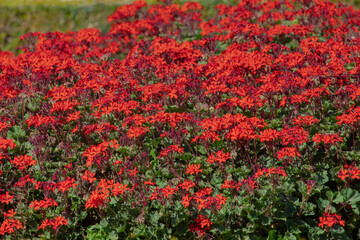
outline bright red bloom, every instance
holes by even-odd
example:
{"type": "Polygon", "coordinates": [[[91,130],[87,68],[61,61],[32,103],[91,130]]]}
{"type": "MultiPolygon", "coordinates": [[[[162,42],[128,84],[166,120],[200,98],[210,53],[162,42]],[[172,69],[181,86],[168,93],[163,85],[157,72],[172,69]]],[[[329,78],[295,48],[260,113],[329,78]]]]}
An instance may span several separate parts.
{"type": "Polygon", "coordinates": [[[221,209],[221,205],[225,205],[226,203],[227,197],[224,197],[223,194],[218,194],[220,195],[216,195],[217,209],[221,210],[219,209],[221,209]]]}
{"type": "Polygon", "coordinates": [[[25,187],[28,182],[29,184],[29,182],[34,184],[35,185],[37,183],[34,178],[30,178],[30,175],[25,175],[25,176],[20,178],[14,185],[15,186],[25,187]]]}
{"type": "Polygon", "coordinates": [[[180,153],[184,153],[184,148],[180,148],[179,145],[172,145],[167,148],[163,149],[160,153],[159,158],[167,156],[170,153],[176,152],[180,153]]]}
{"type": "Polygon", "coordinates": [[[273,129],[266,129],[268,130],[264,130],[260,132],[259,136],[258,136],[261,142],[268,142],[276,140],[280,135],[280,134],[277,130],[273,129]]]}
{"type": "Polygon", "coordinates": [[[189,191],[190,189],[191,188],[197,185],[192,181],[188,180],[186,180],[182,183],[178,185],[182,187],[181,188],[185,189],[185,190],[189,191]]]}
{"type": "Polygon", "coordinates": [[[210,230],[212,223],[207,216],[208,215],[202,216],[203,215],[198,215],[196,219],[195,218],[195,223],[190,225],[190,229],[191,231],[196,233],[202,236],[203,235],[207,232],[206,231],[210,230]]]}
{"type": "Polygon", "coordinates": [[[136,166],[133,170],[129,170],[130,174],[130,176],[136,176],[137,174],[138,172],[139,174],[139,170],[136,169],[136,166]]]}
{"type": "Polygon", "coordinates": [[[7,129],[10,125],[4,121],[5,122],[0,122],[0,133],[3,129],[7,129]]]}
{"type": "Polygon", "coordinates": [[[110,201],[108,198],[108,194],[102,193],[101,191],[97,190],[94,191],[93,190],[90,196],[90,197],[86,203],[85,206],[86,209],[91,208],[97,208],[101,206],[104,206],[106,202],[110,201]]]}
{"type": "Polygon", "coordinates": [[[5,194],[1,194],[0,197],[0,202],[8,204],[12,202],[13,202],[14,197],[13,196],[8,193],[10,192],[5,192],[5,194]]]}
{"type": "Polygon", "coordinates": [[[128,184],[124,184],[116,183],[112,185],[113,189],[112,190],[113,195],[116,196],[120,194],[121,195],[123,195],[126,190],[130,190],[129,186],[128,188],[127,185],[128,184]]]}
{"type": "Polygon", "coordinates": [[[58,216],[53,219],[47,219],[43,220],[41,224],[38,228],[38,230],[43,229],[44,229],[49,226],[53,228],[55,230],[61,226],[66,225],[68,225],[68,220],[60,216],[58,216]]]}
{"type": "Polygon", "coordinates": [[[184,206],[186,209],[190,204],[190,202],[192,198],[189,194],[187,195],[182,198],[182,202],[181,202],[184,206]]]}
{"type": "Polygon", "coordinates": [[[202,168],[201,170],[200,168],[200,164],[189,164],[187,167],[186,173],[191,175],[196,174],[200,173],[198,172],[203,172],[202,168]]]}
{"type": "Polygon", "coordinates": [[[319,218],[320,224],[319,222],[318,226],[323,228],[328,227],[332,227],[336,224],[341,224],[339,225],[345,226],[345,221],[343,220],[341,220],[341,216],[334,213],[332,214],[333,213],[324,212],[323,216],[319,218]]]}
{"type": "Polygon", "coordinates": [[[105,155],[107,154],[108,146],[109,146],[109,142],[105,141],[97,145],[94,145],[86,149],[82,155],[82,156],[87,157],[87,162],[86,166],[88,167],[92,166],[93,163],[95,159],[95,157],[99,156],[100,154],[105,155]]]}
{"type": "Polygon", "coordinates": [[[289,128],[287,127],[283,129],[280,131],[281,143],[284,145],[293,144],[297,143],[301,145],[302,144],[308,141],[308,139],[309,133],[306,131],[301,127],[295,126],[296,127],[289,128]]]}
{"type": "Polygon", "coordinates": [[[136,1],[131,4],[129,4],[122,6],[118,7],[116,11],[111,15],[108,18],[108,22],[110,23],[114,21],[120,21],[127,18],[134,16],[140,9],[146,7],[147,5],[148,4],[144,1],[141,0],[137,1],[136,1]]]}
{"type": "Polygon", "coordinates": [[[54,117],[50,117],[37,114],[36,114],[25,121],[26,124],[27,122],[29,129],[32,125],[33,126],[37,127],[43,124],[47,124],[54,123],[55,119],[54,117]]]}
{"type": "Polygon", "coordinates": [[[4,235],[8,233],[10,234],[14,232],[15,232],[16,229],[22,229],[23,227],[22,223],[17,219],[10,219],[6,218],[2,223],[0,227],[0,235],[4,235]]]}
{"type": "Polygon", "coordinates": [[[338,134],[322,134],[316,133],[312,140],[313,141],[318,144],[322,142],[325,144],[335,144],[337,142],[343,142],[343,138],[338,136],[338,134]]]}
{"type": "Polygon", "coordinates": [[[150,179],[147,181],[142,182],[145,184],[143,185],[151,185],[152,186],[156,185],[156,183],[151,181],[151,179],[150,179]]]}
{"type": "Polygon", "coordinates": [[[216,155],[215,157],[213,153],[210,153],[212,154],[208,157],[207,161],[209,164],[217,162],[220,164],[226,162],[226,160],[230,159],[230,154],[228,153],[224,153],[222,148],[222,150],[217,152],[216,151],[216,155]]]}
{"type": "Polygon", "coordinates": [[[76,189],[77,185],[76,180],[70,177],[67,177],[66,180],[60,182],[56,184],[56,185],[53,189],[54,192],[57,188],[58,190],[59,191],[64,193],[65,191],[69,191],[70,188],[72,188],[76,189]]]}
{"type": "Polygon", "coordinates": [[[50,198],[46,198],[43,200],[38,201],[36,200],[31,202],[29,206],[30,208],[34,208],[35,210],[39,210],[41,208],[45,208],[45,209],[51,206],[58,206],[58,201],[57,203],[54,199],[50,198]]]}
{"type": "Polygon", "coordinates": [[[176,186],[176,188],[172,188],[169,186],[165,187],[167,188],[162,188],[161,191],[163,195],[167,198],[168,198],[172,195],[178,190],[176,186]]]}
{"type": "Polygon", "coordinates": [[[14,211],[14,209],[10,209],[8,212],[4,212],[4,216],[5,218],[14,217],[14,216],[17,212],[14,211]]]}
{"type": "Polygon", "coordinates": [[[360,169],[355,166],[348,165],[344,165],[343,169],[340,170],[338,176],[338,177],[344,181],[347,178],[356,179],[360,179],[360,169]]]}
{"type": "Polygon", "coordinates": [[[15,144],[13,139],[8,139],[0,138],[0,149],[7,149],[9,146],[12,150],[15,146],[16,148],[16,144],[15,144]]]}
{"type": "Polygon", "coordinates": [[[317,123],[321,120],[317,119],[314,118],[314,117],[310,115],[311,116],[300,116],[297,118],[293,120],[294,125],[305,126],[305,125],[309,125],[309,126],[317,123]]]}
{"type": "Polygon", "coordinates": [[[225,180],[224,182],[225,183],[221,185],[221,189],[233,188],[237,187],[236,186],[235,187],[236,183],[235,181],[229,181],[225,180]]]}
{"type": "Polygon", "coordinates": [[[345,113],[341,115],[336,117],[336,120],[338,120],[337,124],[340,126],[342,124],[354,125],[354,124],[360,120],[360,107],[356,107],[356,108],[348,110],[348,114],[345,114],[345,113]]]}
{"type": "Polygon", "coordinates": [[[297,150],[296,148],[292,147],[283,147],[285,148],[281,148],[276,154],[276,157],[280,160],[286,157],[291,157],[289,158],[298,157],[300,156],[300,154],[297,150]]]}
{"type": "Polygon", "coordinates": [[[97,180],[98,179],[94,177],[95,173],[93,173],[88,170],[86,170],[82,176],[81,178],[84,180],[89,181],[89,183],[93,183],[92,182],[97,180]]]}
{"type": "Polygon", "coordinates": [[[10,160],[11,164],[12,163],[18,168],[22,171],[22,170],[26,169],[31,166],[33,166],[38,162],[30,156],[28,155],[21,155],[19,156],[15,156],[14,159],[10,160]]]}

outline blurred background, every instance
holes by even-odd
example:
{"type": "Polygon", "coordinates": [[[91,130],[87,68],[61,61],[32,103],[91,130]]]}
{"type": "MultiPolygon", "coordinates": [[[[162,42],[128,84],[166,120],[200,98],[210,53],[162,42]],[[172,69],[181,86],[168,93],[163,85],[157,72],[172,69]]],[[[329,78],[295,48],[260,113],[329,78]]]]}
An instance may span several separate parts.
{"type": "MultiPolygon", "coordinates": [[[[0,0],[0,50],[8,50],[16,52],[20,42],[19,37],[29,32],[51,32],[58,31],[62,32],[71,31],[75,31],[80,29],[93,27],[105,32],[109,27],[107,17],[113,13],[118,6],[135,2],[132,0],[0,0]]],[[[205,13],[209,16],[216,13],[213,5],[234,2],[231,0],[196,0],[204,6],[205,13]]],[[[341,0],[342,3],[352,5],[357,9],[359,8],[360,0],[341,0]]],[[[149,4],[156,2],[156,0],[144,0],[149,4]]],[[[187,2],[184,0],[177,0],[178,3],[187,2]]]]}

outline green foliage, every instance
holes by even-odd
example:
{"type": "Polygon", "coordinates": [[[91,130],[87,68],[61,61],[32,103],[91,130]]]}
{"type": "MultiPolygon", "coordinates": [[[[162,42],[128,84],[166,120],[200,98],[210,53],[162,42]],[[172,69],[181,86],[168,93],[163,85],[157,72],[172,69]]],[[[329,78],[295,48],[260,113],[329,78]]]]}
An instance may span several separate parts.
{"type": "Polygon", "coordinates": [[[113,13],[116,9],[117,5],[94,4],[96,5],[82,6],[73,6],[69,5],[59,6],[54,5],[12,6],[0,5],[0,50],[11,50],[20,53],[17,48],[20,44],[20,37],[29,32],[47,32],[60,31],[58,32],[74,31],[86,28],[97,28],[105,32],[109,27],[106,17],[113,13]]]}

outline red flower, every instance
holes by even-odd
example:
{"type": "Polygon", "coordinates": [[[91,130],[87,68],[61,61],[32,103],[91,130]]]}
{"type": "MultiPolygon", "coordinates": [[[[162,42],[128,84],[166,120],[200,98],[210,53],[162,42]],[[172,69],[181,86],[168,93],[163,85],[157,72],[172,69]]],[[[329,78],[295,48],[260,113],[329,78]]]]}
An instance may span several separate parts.
{"type": "Polygon", "coordinates": [[[186,180],[182,183],[178,185],[182,186],[180,187],[188,191],[193,187],[197,185],[193,182],[188,180],[186,180]]]}
{"type": "Polygon", "coordinates": [[[108,194],[105,194],[98,190],[95,190],[94,192],[93,190],[90,196],[90,197],[86,203],[85,206],[86,210],[88,208],[98,208],[99,206],[103,206],[106,202],[110,201],[108,198],[108,194]]]}
{"type": "Polygon", "coordinates": [[[305,125],[310,125],[308,126],[315,124],[319,122],[319,119],[315,119],[313,116],[309,115],[310,116],[300,116],[297,118],[293,120],[294,125],[300,125],[298,126],[305,125]]]}
{"type": "Polygon", "coordinates": [[[352,179],[360,179],[360,169],[355,166],[348,165],[344,165],[343,169],[340,170],[338,176],[338,177],[344,181],[346,177],[347,178],[350,177],[352,179]]]}
{"type": "Polygon", "coordinates": [[[155,182],[151,182],[151,179],[147,180],[149,181],[144,181],[144,185],[149,185],[153,186],[157,184],[155,182]]]}
{"type": "Polygon", "coordinates": [[[236,183],[235,181],[229,181],[225,180],[224,182],[225,183],[221,185],[221,189],[233,188],[237,187],[236,186],[235,187],[236,183]]]}
{"type": "Polygon", "coordinates": [[[53,117],[49,117],[37,114],[38,115],[35,115],[26,120],[25,123],[27,123],[29,128],[34,125],[37,127],[43,124],[49,124],[54,122],[55,120],[55,118],[53,117]]]}
{"type": "Polygon", "coordinates": [[[15,146],[16,148],[16,144],[15,144],[13,139],[8,139],[0,138],[0,149],[4,149],[5,151],[9,146],[12,150],[15,146]]]}
{"type": "Polygon", "coordinates": [[[339,137],[338,134],[322,134],[316,133],[312,140],[313,141],[318,144],[322,142],[325,144],[335,144],[337,142],[343,142],[343,141],[342,137],[339,137]]]}
{"type": "Polygon", "coordinates": [[[208,157],[207,161],[209,164],[217,162],[220,164],[226,162],[226,160],[230,159],[230,154],[228,153],[224,153],[222,148],[222,150],[217,152],[216,151],[216,155],[215,157],[213,153],[210,153],[212,154],[208,157]]]}
{"type": "Polygon", "coordinates": [[[138,175],[136,174],[140,172],[136,169],[136,166],[133,170],[129,170],[130,174],[130,176],[135,176],[138,175]]]}
{"type": "Polygon", "coordinates": [[[94,177],[95,173],[93,173],[88,170],[86,170],[81,178],[84,180],[89,181],[89,183],[93,183],[91,182],[98,180],[94,177]]]}
{"type": "Polygon", "coordinates": [[[297,156],[298,158],[300,155],[300,154],[297,150],[296,148],[292,147],[284,147],[286,148],[282,148],[276,153],[276,157],[280,160],[286,157],[290,157],[292,158],[297,156]]]}
{"type": "Polygon", "coordinates": [[[201,170],[200,168],[200,164],[189,164],[187,167],[186,173],[191,175],[196,174],[200,173],[198,172],[203,172],[202,168],[201,170]]]}
{"type": "Polygon", "coordinates": [[[4,235],[8,233],[12,233],[15,232],[15,229],[22,229],[23,227],[21,222],[17,219],[5,219],[2,223],[0,227],[0,235],[4,235]]]}
{"type": "Polygon", "coordinates": [[[276,140],[280,135],[278,131],[274,129],[266,129],[268,130],[261,131],[259,136],[258,136],[261,142],[268,142],[276,140]]]}
{"type": "Polygon", "coordinates": [[[116,183],[112,185],[113,189],[112,190],[113,195],[115,196],[119,195],[117,194],[123,195],[125,191],[130,189],[131,188],[127,187],[127,184],[124,184],[116,183]]]}
{"type": "Polygon", "coordinates": [[[170,198],[168,197],[172,195],[177,191],[177,187],[175,188],[171,188],[170,186],[166,186],[168,187],[161,189],[161,191],[166,198],[170,198]]]}
{"type": "Polygon", "coordinates": [[[14,217],[14,215],[18,212],[13,211],[15,210],[13,209],[9,210],[8,212],[4,212],[4,217],[6,218],[10,217],[14,217]]]}
{"type": "Polygon", "coordinates": [[[181,202],[184,206],[186,209],[190,204],[190,202],[192,198],[189,194],[187,195],[186,196],[182,198],[182,202],[181,202]]]}
{"type": "Polygon", "coordinates": [[[281,143],[284,145],[293,144],[297,143],[301,145],[302,144],[308,141],[308,135],[310,134],[301,127],[295,126],[296,127],[289,128],[287,127],[281,130],[280,135],[281,139],[281,143]]]}
{"type": "Polygon", "coordinates": [[[223,194],[218,194],[220,195],[216,195],[217,207],[217,209],[221,209],[221,205],[225,205],[226,203],[227,197],[224,197],[223,194]]]}
{"type": "Polygon", "coordinates": [[[57,188],[58,190],[59,191],[65,193],[63,192],[68,191],[69,191],[70,188],[72,188],[76,189],[77,185],[76,180],[70,177],[67,177],[66,180],[60,182],[56,184],[56,185],[53,189],[54,192],[57,188]]]}
{"type": "Polygon", "coordinates": [[[339,225],[345,226],[345,221],[340,219],[342,217],[334,213],[333,214],[326,212],[324,212],[323,216],[319,218],[320,224],[319,222],[318,226],[323,228],[326,227],[332,227],[336,224],[341,224],[339,225]]]}
{"type": "Polygon", "coordinates": [[[39,210],[41,208],[45,208],[45,209],[49,207],[50,206],[58,206],[58,201],[57,203],[54,199],[50,198],[46,198],[43,200],[38,201],[36,200],[31,202],[29,206],[30,208],[34,208],[35,210],[39,210]]]}
{"type": "Polygon", "coordinates": [[[350,175],[347,169],[344,169],[340,170],[340,171],[338,175],[339,178],[344,181],[346,179],[344,178],[350,177],[350,175]]]}
{"type": "Polygon", "coordinates": [[[14,159],[10,160],[11,164],[12,163],[18,168],[22,171],[22,170],[26,169],[31,166],[33,166],[38,162],[30,156],[26,155],[21,155],[19,156],[15,156],[14,159]]]}
{"type": "Polygon", "coordinates": [[[47,219],[43,220],[41,224],[38,228],[38,230],[43,229],[44,229],[49,226],[53,228],[55,230],[59,227],[63,225],[68,225],[68,220],[60,216],[58,216],[53,219],[47,219]]]}
{"type": "Polygon", "coordinates": [[[11,202],[13,202],[14,197],[13,196],[8,193],[10,192],[5,192],[5,194],[1,194],[0,197],[0,202],[8,204],[11,202]]]}
{"type": "Polygon", "coordinates": [[[206,231],[210,230],[212,223],[207,216],[208,215],[202,216],[203,215],[198,215],[196,219],[195,218],[195,223],[190,225],[190,229],[191,231],[196,233],[202,236],[203,235],[207,232],[206,231]]]}
{"type": "Polygon", "coordinates": [[[180,153],[184,153],[184,148],[180,148],[179,145],[172,145],[167,148],[163,149],[160,153],[160,154],[159,158],[167,156],[170,153],[176,152],[180,153]]]}

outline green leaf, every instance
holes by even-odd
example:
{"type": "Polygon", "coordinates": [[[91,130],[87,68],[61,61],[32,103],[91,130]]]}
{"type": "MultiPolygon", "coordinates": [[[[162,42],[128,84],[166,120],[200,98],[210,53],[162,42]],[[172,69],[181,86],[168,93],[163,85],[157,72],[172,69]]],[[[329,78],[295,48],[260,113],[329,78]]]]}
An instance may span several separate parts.
{"type": "Polygon", "coordinates": [[[150,155],[154,158],[152,159],[157,159],[155,152],[155,149],[153,149],[150,151],[150,155]]]}
{"type": "Polygon", "coordinates": [[[277,233],[276,235],[277,230],[270,230],[268,235],[267,240],[276,240],[277,238],[277,233]]]}
{"type": "Polygon", "coordinates": [[[122,226],[116,230],[118,231],[116,232],[120,233],[124,232],[126,229],[126,223],[123,223],[119,225],[122,226]]]}
{"type": "Polygon", "coordinates": [[[294,215],[294,213],[298,212],[297,211],[297,210],[293,203],[289,202],[287,202],[285,208],[285,215],[290,217],[294,215]]]}
{"type": "Polygon", "coordinates": [[[180,158],[183,160],[188,160],[194,157],[193,156],[191,153],[187,152],[183,153],[185,154],[182,154],[180,158]]]}
{"type": "Polygon", "coordinates": [[[327,190],[326,195],[328,199],[333,199],[335,195],[333,192],[329,191],[328,192],[327,190]]]}
{"type": "Polygon", "coordinates": [[[198,148],[198,150],[201,154],[206,155],[207,153],[207,152],[203,146],[201,145],[197,146],[198,148]]]}
{"type": "Polygon", "coordinates": [[[324,170],[324,171],[314,173],[313,176],[317,183],[317,185],[323,185],[329,181],[328,172],[324,170]]]}
{"type": "Polygon", "coordinates": [[[250,220],[254,221],[258,219],[259,219],[259,217],[256,211],[252,210],[250,212],[249,210],[248,217],[250,220]]]}
{"type": "Polygon", "coordinates": [[[266,226],[270,225],[272,222],[272,218],[264,216],[262,218],[262,224],[266,226]]]}
{"type": "Polygon", "coordinates": [[[336,203],[345,202],[345,203],[350,205],[354,205],[358,202],[360,201],[360,194],[358,191],[348,188],[346,189],[342,189],[337,195],[333,202],[336,203]]]}
{"type": "Polygon", "coordinates": [[[19,126],[15,125],[15,127],[14,125],[10,131],[8,131],[7,136],[8,138],[15,139],[25,137],[26,135],[25,131],[19,126]]]}
{"type": "Polygon", "coordinates": [[[159,213],[156,211],[155,210],[152,214],[148,214],[150,215],[150,223],[156,226],[158,225],[158,220],[159,222],[160,217],[159,213]]]}
{"type": "Polygon", "coordinates": [[[100,224],[103,228],[104,227],[108,226],[108,221],[106,219],[102,219],[100,222],[100,224]]]}
{"type": "Polygon", "coordinates": [[[330,205],[330,201],[329,200],[320,198],[321,199],[317,199],[317,203],[319,208],[321,209],[325,209],[326,206],[330,205]]]}
{"type": "Polygon", "coordinates": [[[297,240],[296,236],[294,235],[290,232],[286,232],[284,238],[282,239],[287,240],[297,240]]]}

